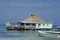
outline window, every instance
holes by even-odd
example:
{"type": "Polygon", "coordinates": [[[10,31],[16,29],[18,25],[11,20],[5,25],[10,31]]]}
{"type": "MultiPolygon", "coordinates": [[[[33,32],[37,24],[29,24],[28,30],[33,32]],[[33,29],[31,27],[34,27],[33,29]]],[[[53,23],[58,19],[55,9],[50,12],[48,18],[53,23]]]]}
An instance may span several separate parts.
{"type": "Polygon", "coordinates": [[[24,23],[21,23],[21,25],[24,25],[24,23]]]}
{"type": "Polygon", "coordinates": [[[42,25],[45,26],[45,24],[42,25]]]}
{"type": "Polygon", "coordinates": [[[40,24],[39,25],[40,27],[40,24]]]}
{"type": "Polygon", "coordinates": [[[28,22],[26,25],[30,25],[28,22]]]}
{"type": "Polygon", "coordinates": [[[32,26],[35,26],[35,24],[32,24],[32,26]]]}

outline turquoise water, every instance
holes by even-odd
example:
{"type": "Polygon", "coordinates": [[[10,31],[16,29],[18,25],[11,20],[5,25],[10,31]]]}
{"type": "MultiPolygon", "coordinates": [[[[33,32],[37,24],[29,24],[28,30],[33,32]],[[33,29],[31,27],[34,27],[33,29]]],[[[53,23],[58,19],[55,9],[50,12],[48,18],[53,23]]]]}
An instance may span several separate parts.
{"type": "Polygon", "coordinates": [[[49,37],[51,38],[47,37],[42,37],[38,35],[37,31],[7,31],[5,28],[5,26],[0,26],[0,40],[60,40],[60,39],[56,38],[51,37],[53,38],[49,37]]]}

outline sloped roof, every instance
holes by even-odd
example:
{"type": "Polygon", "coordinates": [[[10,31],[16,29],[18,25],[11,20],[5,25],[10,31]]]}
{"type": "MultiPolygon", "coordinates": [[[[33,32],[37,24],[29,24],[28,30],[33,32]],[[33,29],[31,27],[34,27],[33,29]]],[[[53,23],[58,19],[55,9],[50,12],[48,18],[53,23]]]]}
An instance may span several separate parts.
{"type": "Polygon", "coordinates": [[[38,15],[32,14],[24,20],[20,22],[27,23],[47,23],[42,19],[37,16],[38,15]]]}

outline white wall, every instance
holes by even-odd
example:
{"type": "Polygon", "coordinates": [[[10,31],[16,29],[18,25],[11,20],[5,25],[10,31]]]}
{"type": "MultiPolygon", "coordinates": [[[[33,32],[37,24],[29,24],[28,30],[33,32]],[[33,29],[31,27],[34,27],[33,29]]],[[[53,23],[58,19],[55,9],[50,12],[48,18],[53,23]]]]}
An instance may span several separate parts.
{"type": "Polygon", "coordinates": [[[36,27],[37,28],[52,28],[52,24],[40,24],[40,26],[37,22],[36,27]]]}

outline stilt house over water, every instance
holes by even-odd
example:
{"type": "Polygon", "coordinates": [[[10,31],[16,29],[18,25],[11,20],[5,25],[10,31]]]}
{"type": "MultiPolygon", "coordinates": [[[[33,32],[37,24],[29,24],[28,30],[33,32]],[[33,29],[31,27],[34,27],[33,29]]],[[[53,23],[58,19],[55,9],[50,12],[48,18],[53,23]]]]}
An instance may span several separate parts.
{"type": "Polygon", "coordinates": [[[25,19],[26,20],[21,21],[21,25],[19,26],[23,27],[22,26],[26,28],[24,29],[52,29],[52,26],[53,24],[49,22],[47,22],[40,18],[36,15],[35,14],[31,14],[30,16],[25,19]]]}
{"type": "Polygon", "coordinates": [[[24,20],[23,20],[19,22],[9,22],[5,25],[8,26],[6,28],[10,30],[17,30],[30,29],[45,29],[43,30],[48,29],[52,29],[53,24],[45,21],[37,16],[38,15],[32,14],[31,15],[24,20]]]}

